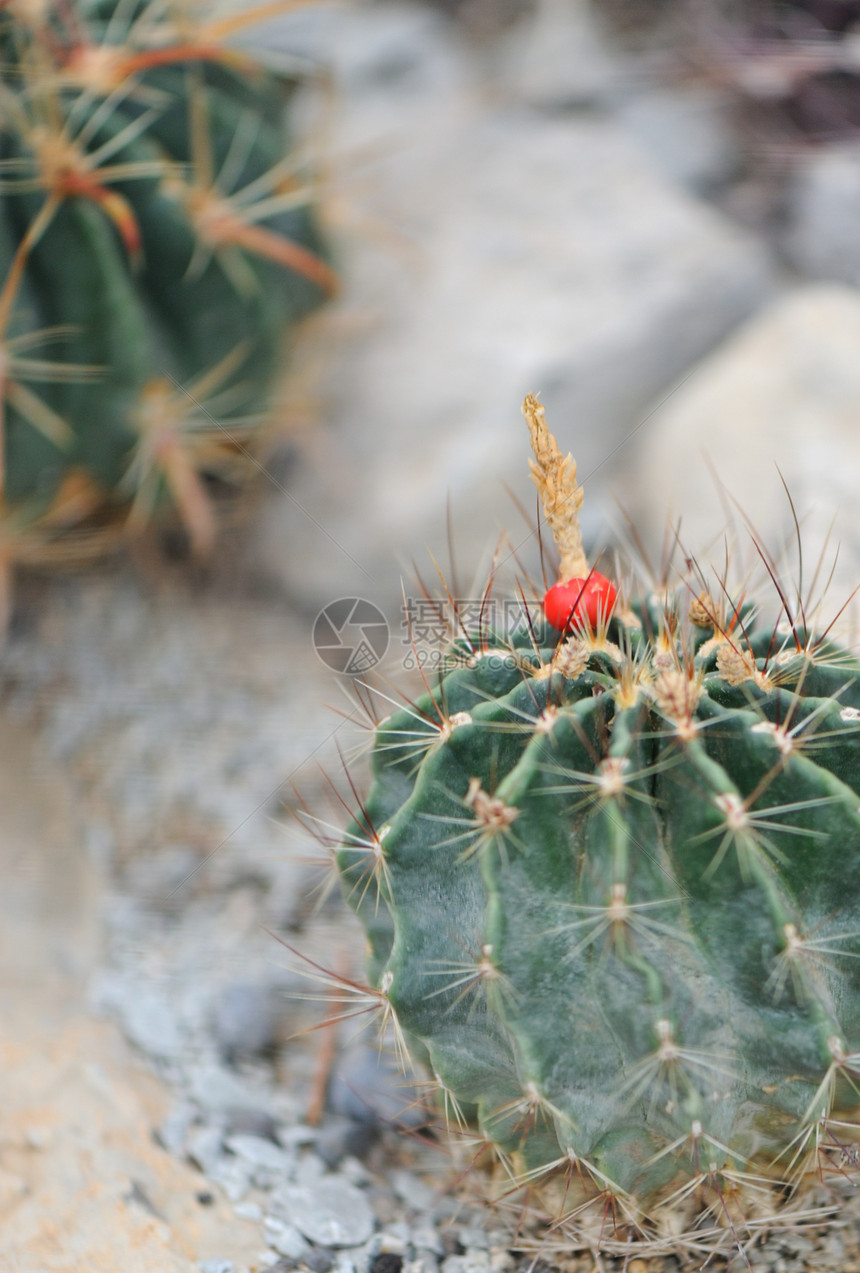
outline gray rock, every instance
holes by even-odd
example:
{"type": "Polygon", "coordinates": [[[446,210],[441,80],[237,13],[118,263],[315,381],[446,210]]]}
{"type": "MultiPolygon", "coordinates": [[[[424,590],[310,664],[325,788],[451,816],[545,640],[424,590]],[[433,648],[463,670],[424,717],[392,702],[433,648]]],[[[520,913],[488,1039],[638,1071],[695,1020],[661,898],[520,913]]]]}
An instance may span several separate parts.
{"type": "MultiPolygon", "coordinates": [[[[417,1251],[425,1252],[440,1257],[445,1254],[445,1248],[437,1229],[433,1226],[428,1224],[414,1226],[412,1230],[412,1243],[417,1251]]],[[[409,1205],[409,1199],[401,1193],[405,1200],[409,1205]]],[[[409,1174],[401,1171],[400,1175],[409,1174]]]]}
{"type": "Polygon", "coordinates": [[[303,1184],[311,1186],[328,1175],[326,1165],[315,1152],[307,1148],[299,1153],[294,1171],[294,1177],[303,1184]]]}
{"type": "Polygon", "coordinates": [[[234,1154],[248,1163],[254,1168],[259,1167],[265,1168],[272,1172],[286,1175],[293,1166],[294,1158],[267,1139],[245,1134],[234,1134],[227,1137],[226,1146],[234,1154]]]}
{"type": "Polygon", "coordinates": [[[197,1115],[195,1108],[185,1100],[180,1099],[172,1104],[166,1117],[159,1126],[157,1130],[158,1140],[167,1151],[176,1156],[181,1155],[184,1151],[187,1135],[197,1115]]]}
{"type": "Polygon", "coordinates": [[[270,1215],[285,1220],[300,1231],[305,1237],[316,1244],[338,1248],[358,1246],[367,1241],[373,1232],[375,1224],[374,1214],[364,1194],[358,1189],[334,1176],[321,1177],[312,1185],[284,1185],[269,1200],[270,1215]]]}
{"type": "Polygon", "coordinates": [[[484,1250],[475,1249],[466,1252],[463,1256],[449,1256],[441,1263],[441,1273],[489,1273],[492,1267],[490,1253],[484,1250]]]}
{"type": "Polygon", "coordinates": [[[248,1111],[259,1111],[262,1117],[268,1117],[264,1095],[251,1089],[235,1075],[215,1064],[206,1064],[193,1068],[189,1076],[188,1089],[189,1098],[202,1110],[223,1115],[233,1110],[248,1111]]]}
{"type": "Polygon", "coordinates": [[[327,1118],[320,1128],[314,1143],[315,1152],[328,1168],[335,1169],[348,1157],[361,1158],[367,1154],[379,1131],[379,1125],[371,1119],[365,1118],[359,1121],[352,1118],[335,1116],[327,1118]]]}
{"type": "Polygon", "coordinates": [[[329,1249],[314,1247],[303,1261],[311,1273],[328,1273],[333,1267],[335,1263],[335,1253],[329,1249]]]}
{"type": "MultiPolygon", "coordinates": [[[[860,295],[848,288],[821,285],[797,290],[746,326],[708,360],[656,411],[637,437],[624,501],[657,558],[666,523],[680,518],[683,549],[703,562],[722,559],[724,531],[739,544],[737,575],[750,537],[738,505],[773,552],[792,539],[793,524],[782,473],[802,524],[808,586],[823,543],[832,527],[833,537],[827,561],[832,562],[835,545],[841,543],[835,574],[818,621],[827,624],[855,588],[860,557],[860,528],[855,512],[860,479],[860,362],[860,295]],[[720,491],[705,464],[705,454],[729,496],[720,491]]],[[[797,568],[789,553],[787,579],[797,568]]],[[[822,574],[818,592],[829,574],[829,564],[822,574]]]]}
{"type": "Polygon", "coordinates": [[[374,1178],[363,1162],[358,1157],[347,1155],[342,1158],[338,1166],[338,1174],[350,1183],[360,1187],[366,1187],[372,1184],[374,1178]]]}
{"type": "Polygon", "coordinates": [[[325,65],[335,77],[345,104],[353,98],[378,102],[380,108],[408,109],[413,100],[423,101],[429,93],[444,94],[465,89],[472,71],[464,47],[451,38],[449,26],[437,12],[402,4],[387,4],[383,9],[370,6],[359,11],[351,6],[329,7],[257,24],[243,38],[248,44],[270,52],[279,48],[325,65]]]}
{"type": "Polygon", "coordinates": [[[297,1228],[268,1216],[264,1224],[265,1239],[271,1247],[281,1255],[286,1256],[294,1260],[304,1260],[312,1249],[297,1228]]]}
{"type": "Polygon", "coordinates": [[[277,1041],[279,1005],[272,987],[240,982],[225,986],[216,999],[213,1011],[214,1032],[221,1052],[229,1061],[242,1056],[262,1055],[273,1048],[277,1041]]]}
{"type": "Polygon", "coordinates": [[[462,1227],[458,1232],[458,1238],[461,1245],[465,1248],[472,1248],[484,1250],[488,1250],[490,1245],[487,1233],[484,1229],[473,1226],[462,1227]]]}
{"type": "Polygon", "coordinates": [[[313,1145],[319,1137],[319,1128],[311,1127],[301,1123],[287,1125],[279,1124],[276,1129],[276,1139],[287,1151],[313,1145]]]}
{"type": "Polygon", "coordinates": [[[438,1259],[434,1253],[428,1249],[416,1248],[416,1254],[415,1258],[404,1263],[402,1273],[438,1273],[439,1265],[438,1259]]]}
{"type": "Polygon", "coordinates": [[[278,1124],[274,1116],[266,1109],[258,1107],[237,1107],[233,1106],[226,1111],[224,1115],[225,1131],[230,1134],[250,1135],[257,1138],[275,1142],[277,1138],[276,1133],[278,1124]]]}
{"type": "Polygon", "coordinates": [[[709,194],[736,175],[741,159],[727,116],[728,102],[723,94],[699,86],[686,86],[682,88],[653,90],[627,95],[614,110],[614,117],[624,129],[648,154],[658,169],[671,181],[698,193],[709,194]]]}
{"type": "Polygon", "coordinates": [[[222,1156],[223,1142],[223,1131],[217,1126],[208,1125],[196,1129],[188,1136],[185,1147],[188,1158],[197,1165],[204,1174],[209,1175],[214,1171],[222,1156]]]}
{"type": "Polygon", "coordinates": [[[254,1172],[250,1164],[238,1158],[221,1157],[211,1168],[208,1173],[210,1179],[222,1189],[229,1200],[234,1203],[239,1202],[244,1198],[251,1186],[254,1172]]]}
{"type": "Polygon", "coordinates": [[[796,267],[812,277],[839,281],[856,285],[860,284],[860,147],[855,143],[842,143],[811,152],[800,160],[789,191],[785,216],[786,225],[783,243],[788,256],[796,267]]]}
{"type": "Polygon", "coordinates": [[[377,1256],[381,1253],[382,1235],[376,1232],[368,1240],[359,1247],[351,1248],[349,1252],[350,1256],[355,1262],[357,1273],[369,1273],[377,1256]]]}
{"type": "Polygon", "coordinates": [[[200,1273],[235,1273],[235,1266],[233,1262],[229,1260],[217,1259],[208,1259],[197,1262],[200,1273]]]}
{"type": "Polygon", "coordinates": [[[252,1201],[238,1202],[234,1207],[234,1212],[238,1217],[252,1221],[262,1222],[264,1218],[264,1213],[262,1208],[259,1203],[252,1201]]]}
{"type": "MultiPolygon", "coordinates": [[[[408,1170],[396,1168],[389,1173],[389,1180],[397,1196],[411,1209],[417,1212],[429,1211],[438,1199],[439,1191],[413,1172],[408,1170]]],[[[431,1250],[441,1255],[444,1251],[422,1239],[435,1236],[435,1229],[415,1229],[413,1238],[415,1245],[431,1250]],[[423,1236],[419,1241],[419,1234],[423,1236]]]]}
{"type": "Polygon", "coordinates": [[[379,1236],[379,1254],[385,1254],[404,1255],[411,1243],[412,1239],[410,1226],[403,1221],[392,1221],[387,1223],[384,1229],[379,1236]]]}
{"type": "Polygon", "coordinates": [[[611,48],[602,34],[591,0],[539,0],[532,11],[486,49],[482,49],[494,92],[503,100],[518,100],[531,106],[556,110],[599,106],[612,102],[630,79],[631,69],[611,48]]]}
{"type": "Polygon", "coordinates": [[[183,1043],[182,1035],[172,1009],[167,1000],[156,991],[138,987],[131,987],[128,994],[118,1005],[121,1026],[128,1040],[152,1057],[161,1060],[174,1060],[181,1054],[183,1043]]]}

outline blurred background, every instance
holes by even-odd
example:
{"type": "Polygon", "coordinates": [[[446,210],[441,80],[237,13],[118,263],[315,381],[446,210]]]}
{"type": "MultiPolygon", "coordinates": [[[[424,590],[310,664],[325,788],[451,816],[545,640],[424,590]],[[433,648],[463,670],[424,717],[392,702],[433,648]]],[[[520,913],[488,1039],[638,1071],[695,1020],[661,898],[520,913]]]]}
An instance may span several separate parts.
{"type": "Polygon", "coordinates": [[[232,45],[290,69],[294,129],[310,168],[318,234],[338,287],[291,335],[275,411],[241,499],[230,508],[204,561],[181,518],[157,517],[145,535],[74,571],[60,561],[18,562],[0,671],[0,766],[13,816],[0,836],[9,1014],[17,1036],[95,1011],[112,1018],[186,1104],[205,1064],[228,1072],[257,1028],[251,1060],[276,1057],[283,1090],[305,1091],[312,1062],[281,1046],[287,1010],[276,994],[294,984],[265,929],[319,951],[345,930],[334,901],[312,920],[325,859],[288,816],[306,802],[334,825],[346,818],[319,765],[343,788],[340,752],[351,756],[365,737],[353,687],[330,647],[369,638],[385,695],[410,682],[403,599],[420,597],[413,566],[436,587],[436,562],[462,599],[478,597],[495,552],[509,575],[542,577],[521,399],[538,392],[562,448],[574,452],[585,487],[584,530],[593,549],[637,539],[657,575],[668,542],[706,561],[755,530],[795,571],[794,515],[803,527],[807,584],[822,553],[834,613],[856,585],[860,530],[854,504],[860,484],[860,3],[846,0],[357,0],[303,5],[238,30],[232,45]],[[317,616],[340,599],[371,602],[371,611],[338,610],[326,652],[317,616]]]}

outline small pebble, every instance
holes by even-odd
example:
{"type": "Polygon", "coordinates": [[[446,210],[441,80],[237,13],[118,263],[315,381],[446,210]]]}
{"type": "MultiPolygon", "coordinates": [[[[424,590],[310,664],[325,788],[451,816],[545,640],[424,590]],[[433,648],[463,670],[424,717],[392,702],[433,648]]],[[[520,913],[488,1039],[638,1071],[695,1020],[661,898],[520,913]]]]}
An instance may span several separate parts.
{"type": "Polygon", "coordinates": [[[278,1015],[274,993],[270,987],[249,983],[235,983],[225,987],[216,1000],[213,1011],[213,1028],[216,1040],[223,1056],[230,1061],[242,1056],[264,1055],[272,1050],[277,1043],[278,1015]]]}
{"type": "Polygon", "coordinates": [[[370,1273],[401,1273],[404,1263],[402,1254],[397,1254],[390,1251],[383,1251],[374,1258],[370,1266],[370,1273]]]}
{"type": "Polygon", "coordinates": [[[489,1273],[491,1266],[489,1254],[486,1250],[473,1249],[461,1256],[453,1255],[446,1258],[441,1265],[442,1273],[489,1273]]]}
{"type": "Polygon", "coordinates": [[[437,1258],[430,1250],[419,1250],[415,1259],[404,1263],[403,1273],[438,1273],[439,1265],[437,1258]]]}
{"type": "Polygon", "coordinates": [[[176,1059],[182,1052],[183,1040],[174,1015],[168,1003],[155,992],[136,985],[134,992],[123,996],[117,1006],[123,1031],[131,1043],[155,1059],[164,1060],[176,1059]]]}
{"type": "Polygon", "coordinates": [[[253,1136],[276,1143],[277,1120],[269,1113],[261,1108],[237,1108],[233,1107],[224,1113],[226,1133],[253,1136]]]}
{"type": "Polygon", "coordinates": [[[157,1140],[167,1151],[177,1157],[183,1154],[189,1130],[196,1118],[196,1111],[190,1103],[181,1100],[173,1103],[166,1117],[156,1131],[157,1140]]]}
{"type": "Polygon", "coordinates": [[[334,1176],[322,1177],[312,1184],[284,1185],[273,1194],[269,1202],[269,1212],[274,1218],[285,1220],[296,1227],[309,1240],[321,1246],[342,1247],[358,1246],[367,1241],[373,1233],[376,1221],[365,1194],[352,1185],[334,1176]]]}
{"type": "Polygon", "coordinates": [[[200,1273],[235,1273],[235,1265],[231,1260],[209,1259],[197,1262],[200,1273]]]}
{"type": "Polygon", "coordinates": [[[211,1180],[221,1188],[231,1203],[241,1202],[251,1185],[251,1170],[248,1164],[238,1159],[225,1157],[220,1159],[208,1173],[211,1180]]]}
{"type": "Polygon", "coordinates": [[[278,1143],[288,1150],[314,1144],[318,1140],[319,1133],[317,1129],[300,1123],[293,1125],[280,1124],[276,1127],[275,1138],[278,1143]]]}
{"type": "Polygon", "coordinates": [[[372,1183],[373,1177],[362,1161],[355,1157],[348,1155],[341,1160],[338,1169],[338,1174],[350,1183],[360,1187],[367,1186],[372,1183]]]}
{"type": "Polygon", "coordinates": [[[311,1251],[304,1263],[311,1273],[328,1273],[333,1268],[335,1261],[334,1253],[330,1250],[323,1248],[316,1248],[311,1251]]]}
{"type": "Polygon", "coordinates": [[[273,1172],[285,1175],[291,1170],[294,1161],[292,1157],[267,1139],[247,1134],[236,1134],[226,1137],[226,1146],[234,1154],[255,1167],[265,1167],[273,1172]]]}
{"type": "Polygon", "coordinates": [[[345,1158],[360,1158],[365,1156],[374,1142],[379,1132],[378,1126],[372,1122],[334,1116],[328,1119],[320,1129],[315,1141],[314,1148],[320,1159],[332,1170],[339,1167],[345,1158]]]}
{"type": "Polygon", "coordinates": [[[398,1255],[405,1255],[407,1250],[411,1243],[412,1237],[409,1226],[401,1222],[394,1222],[387,1225],[383,1232],[378,1235],[378,1245],[380,1253],[392,1253],[398,1255]]]}
{"type": "Polygon", "coordinates": [[[210,1174],[217,1164],[222,1155],[223,1136],[220,1128],[210,1125],[197,1128],[188,1136],[185,1147],[188,1158],[205,1174],[210,1174]]]}
{"type": "MultiPolygon", "coordinates": [[[[389,1179],[394,1190],[398,1197],[411,1209],[418,1212],[429,1211],[437,1201],[438,1189],[434,1189],[421,1178],[408,1171],[402,1169],[398,1169],[391,1172],[389,1179]]],[[[416,1242],[416,1245],[426,1246],[425,1243],[416,1242]]],[[[437,1254],[443,1254],[440,1249],[437,1254]]]]}
{"type": "Polygon", "coordinates": [[[223,1114],[239,1110],[258,1110],[264,1119],[271,1118],[265,1108],[266,1103],[265,1096],[254,1092],[235,1075],[220,1066],[209,1064],[195,1068],[190,1075],[189,1088],[189,1097],[202,1111],[223,1114]]]}
{"type": "Polygon", "coordinates": [[[294,1171],[294,1178],[305,1185],[309,1185],[328,1175],[325,1164],[315,1152],[309,1149],[305,1149],[299,1154],[294,1171]]]}
{"type": "Polygon", "coordinates": [[[265,1238],[271,1247],[281,1255],[288,1257],[293,1260],[306,1260],[312,1249],[300,1232],[294,1226],[269,1218],[264,1221],[264,1230],[265,1238]]]}
{"type": "Polygon", "coordinates": [[[445,1254],[445,1248],[437,1230],[431,1225],[423,1225],[412,1228],[412,1243],[414,1247],[422,1252],[428,1252],[440,1257],[445,1254]]]}

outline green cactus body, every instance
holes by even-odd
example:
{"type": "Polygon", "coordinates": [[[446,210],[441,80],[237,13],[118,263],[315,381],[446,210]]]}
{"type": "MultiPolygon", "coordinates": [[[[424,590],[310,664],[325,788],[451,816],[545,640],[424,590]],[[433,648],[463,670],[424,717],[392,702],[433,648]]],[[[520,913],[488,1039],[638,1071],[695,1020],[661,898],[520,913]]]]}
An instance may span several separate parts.
{"type": "Polygon", "coordinates": [[[612,1197],[614,1209],[645,1235],[669,1211],[675,1228],[701,1223],[701,1207],[711,1205],[719,1224],[727,1197],[754,1208],[813,1172],[844,1172],[855,1161],[860,1130],[860,665],[848,651],[797,628],[755,630],[752,615],[721,623],[710,598],[689,604],[689,589],[624,608],[595,634],[586,623],[565,640],[543,623],[530,622],[518,636],[484,633],[456,645],[435,689],[377,726],[371,792],[338,853],[346,893],[369,936],[371,972],[406,1036],[417,1040],[450,1107],[475,1120],[512,1177],[568,1218],[594,1198],[612,1197]]]}
{"type": "Polygon", "coordinates": [[[204,478],[233,476],[269,420],[285,358],[287,331],[335,288],[312,211],[308,173],[293,155],[287,113],[295,81],[223,46],[220,26],[195,23],[180,7],[112,2],[93,5],[9,5],[0,19],[2,122],[0,126],[0,267],[7,278],[0,299],[4,410],[3,465],[0,508],[22,533],[48,514],[70,473],[91,488],[90,509],[134,506],[138,522],[165,502],[177,507],[200,551],[212,546],[204,478]]]}

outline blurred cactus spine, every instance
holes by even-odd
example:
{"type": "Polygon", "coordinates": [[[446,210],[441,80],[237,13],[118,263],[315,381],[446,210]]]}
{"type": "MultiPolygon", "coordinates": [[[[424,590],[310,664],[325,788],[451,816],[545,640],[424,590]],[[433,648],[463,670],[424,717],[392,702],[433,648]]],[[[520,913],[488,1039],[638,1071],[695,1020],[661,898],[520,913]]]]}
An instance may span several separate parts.
{"type": "Polygon", "coordinates": [[[293,148],[286,116],[296,79],[225,43],[237,30],[298,4],[269,3],[218,19],[207,6],[142,0],[12,0],[0,10],[0,257],[5,282],[0,293],[0,378],[3,413],[0,558],[38,559],[64,550],[56,532],[74,525],[99,526],[110,512],[132,507],[132,526],[139,526],[163,502],[175,506],[198,554],[211,549],[215,525],[205,477],[233,477],[240,471],[272,406],[288,328],[334,291],[337,283],[313,216],[314,179],[306,157],[293,148]]]}
{"type": "MultiPolygon", "coordinates": [[[[532,605],[517,631],[478,630],[456,638],[437,681],[422,696],[377,724],[372,759],[373,783],[337,850],[341,881],[369,939],[372,994],[431,1071],[451,1122],[476,1125],[522,1237],[544,1222],[541,1250],[568,1252],[579,1244],[612,1252],[724,1251],[798,1212],[801,1184],[844,1182],[860,1165],[860,669],[856,654],[814,627],[814,599],[790,592],[761,548],[773,589],[759,595],[688,563],[680,581],[641,593],[621,586],[613,609],[577,610],[561,637],[532,605]]],[[[536,455],[533,471],[566,574],[588,575],[575,518],[581,495],[571,458],[562,459],[535,398],[524,403],[536,455]]]]}

